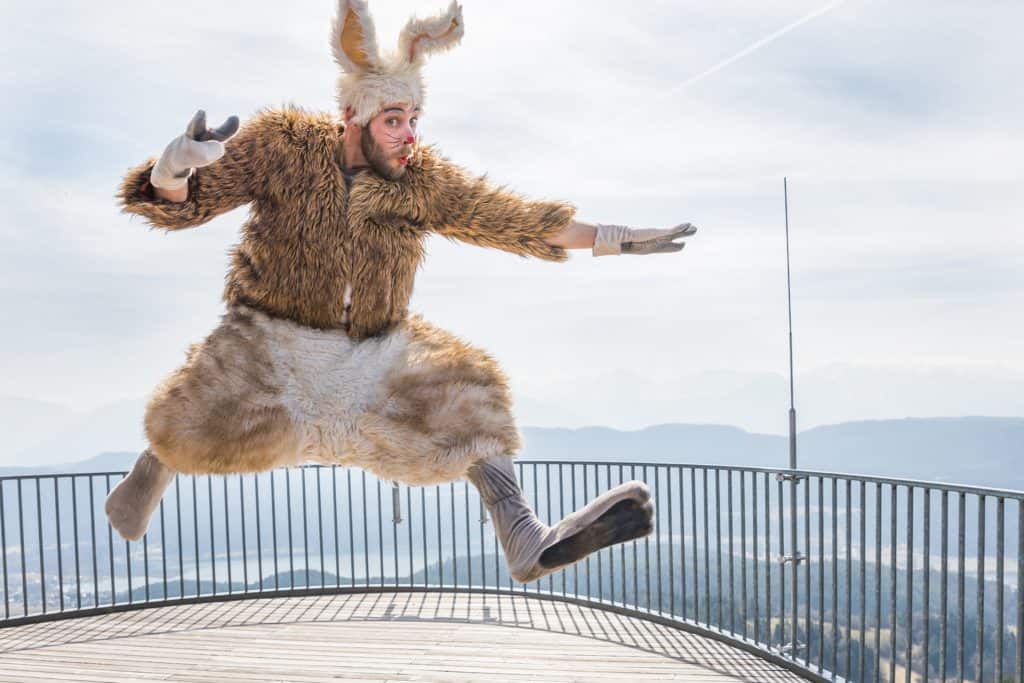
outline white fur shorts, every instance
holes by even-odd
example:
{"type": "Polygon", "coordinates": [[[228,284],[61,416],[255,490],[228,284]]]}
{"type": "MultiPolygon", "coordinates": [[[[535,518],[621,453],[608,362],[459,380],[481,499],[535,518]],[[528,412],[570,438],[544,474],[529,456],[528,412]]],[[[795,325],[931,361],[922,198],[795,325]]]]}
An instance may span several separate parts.
{"type": "Polygon", "coordinates": [[[230,307],[217,328],[205,340],[188,351],[186,363],[158,386],[146,410],[145,427],[152,451],[168,468],[185,473],[223,473],[248,472],[311,461],[359,466],[381,477],[413,484],[430,484],[460,478],[475,460],[499,454],[514,454],[521,444],[511,411],[511,397],[504,373],[489,355],[413,315],[386,335],[355,342],[340,330],[317,330],[237,305],[230,307]]]}

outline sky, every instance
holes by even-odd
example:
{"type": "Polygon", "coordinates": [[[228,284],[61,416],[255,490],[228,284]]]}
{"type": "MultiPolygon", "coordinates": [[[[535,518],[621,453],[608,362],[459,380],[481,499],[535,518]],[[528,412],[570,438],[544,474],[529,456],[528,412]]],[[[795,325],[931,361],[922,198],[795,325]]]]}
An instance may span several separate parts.
{"type": "MultiPolygon", "coordinates": [[[[1018,35],[1024,14],[1020,1],[685,2],[664,0],[519,3],[464,0],[464,42],[429,61],[422,137],[458,164],[529,196],[572,201],[581,220],[656,228],[692,221],[700,230],[679,255],[598,257],[577,250],[565,265],[535,261],[431,237],[411,308],[491,352],[508,371],[518,397],[534,408],[535,421],[638,427],[663,421],[719,421],[782,434],[786,428],[788,357],[783,179],[788,177],[795,365],[801,425],[846,419],[947,414],[1024,415],[1024,198],[1024,51],[1018,35]]],[[[335,5],[329,0],[279,2],[37,2],[4,2],[0,34],[0,240],[0,395],[55,402],[81,412],[146,395],[218,322],[228,249],[238,240],[244,207],[194,230],[165,234],[119,212],[113,195],[125,170],[164,148],[200,107],[214,121],[288,103],[334,112],[335,67],[327,40],[335,5]]],[[[443,11],[444,0],[371,2],[381,45],[392,47],[406,18],[443,11]]]]}

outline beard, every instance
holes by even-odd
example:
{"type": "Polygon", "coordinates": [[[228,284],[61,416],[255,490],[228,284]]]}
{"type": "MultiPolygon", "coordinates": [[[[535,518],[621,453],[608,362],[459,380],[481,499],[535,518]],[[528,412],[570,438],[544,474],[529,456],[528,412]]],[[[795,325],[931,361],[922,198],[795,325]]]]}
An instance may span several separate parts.
{"type": "MultiPolygon", "coordinates": [[[[397,180],[404,175],[406,167],[400,164],[394,165],[394,161],[397,157],[389,155],[387,150],[373,137],[368,124],[363,126],[361,130],[360,143],[361,149],[372,170],[382,177],[389,180],[397,180]]],[[[400,144],[396,146],[396,155],[408,157],[411,153],[411,145],[400,144]]]]}

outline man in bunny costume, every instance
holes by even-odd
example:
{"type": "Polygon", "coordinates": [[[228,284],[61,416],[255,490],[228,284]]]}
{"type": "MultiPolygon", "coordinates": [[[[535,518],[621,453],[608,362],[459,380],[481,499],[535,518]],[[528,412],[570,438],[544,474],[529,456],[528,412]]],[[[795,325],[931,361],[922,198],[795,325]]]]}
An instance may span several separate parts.
{"type": "Polygon", "coordinates": [[[202,111],[160,156],[129,171],[119,192],[124,211],[143,216],[154,226],[170,230],[194,227],[243,204],[252,205],[233,256],[224,294],[227,310],[219,325],[153,393],[144,418],[149,447],[110,495],[105,506],[112,525],[127,539],[140,538],[174,473],[241,473],[312,461],[362,467],[382,478],[423,486],[465,477],[478,488],[505,551],[511,577],[530,582],[604,547],[648,534],[652,527],[652,505],[646,484],[628,481],[552,526],[541,523],[523,497],[511,463],[520,446],[506,377],[490,356],[406,310],[429,233],[553,261],[565,261],[567,248],[591,248],[594,255],[676,252],[696,229],[688,224],[661,231],[576,222],[574,207],[564,202],[529,200],[468,173],[416,139],[416,125],[425,97],[420,71],[427,54],[452,48],[463,36],[462,8],[455,3],[436,18],[409,20],[392,55],[379,52],[366,0],[341,0],[330,39],[339,66],[338,99],[343,119],[291,108],[262,111],[239,129],[234,117],[218,129],[207,129],[202,111]]]}

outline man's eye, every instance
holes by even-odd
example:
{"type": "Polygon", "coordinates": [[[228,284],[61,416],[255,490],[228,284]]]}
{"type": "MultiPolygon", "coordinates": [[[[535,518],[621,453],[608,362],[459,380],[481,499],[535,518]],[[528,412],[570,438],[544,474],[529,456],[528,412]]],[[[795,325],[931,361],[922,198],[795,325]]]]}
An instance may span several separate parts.
{"type": "Polygon", "coordinates": [[[418,118],[412,118],[410,122],[411,126],[414,127],[415,127],[418,122],[418,118]]]}
{"type": "Polygon", "coordinates": [[[390,125],[394,125],[397,123],[397,119],[393,117],[388,119],[387,120],[386,122],[390,125]]]}

